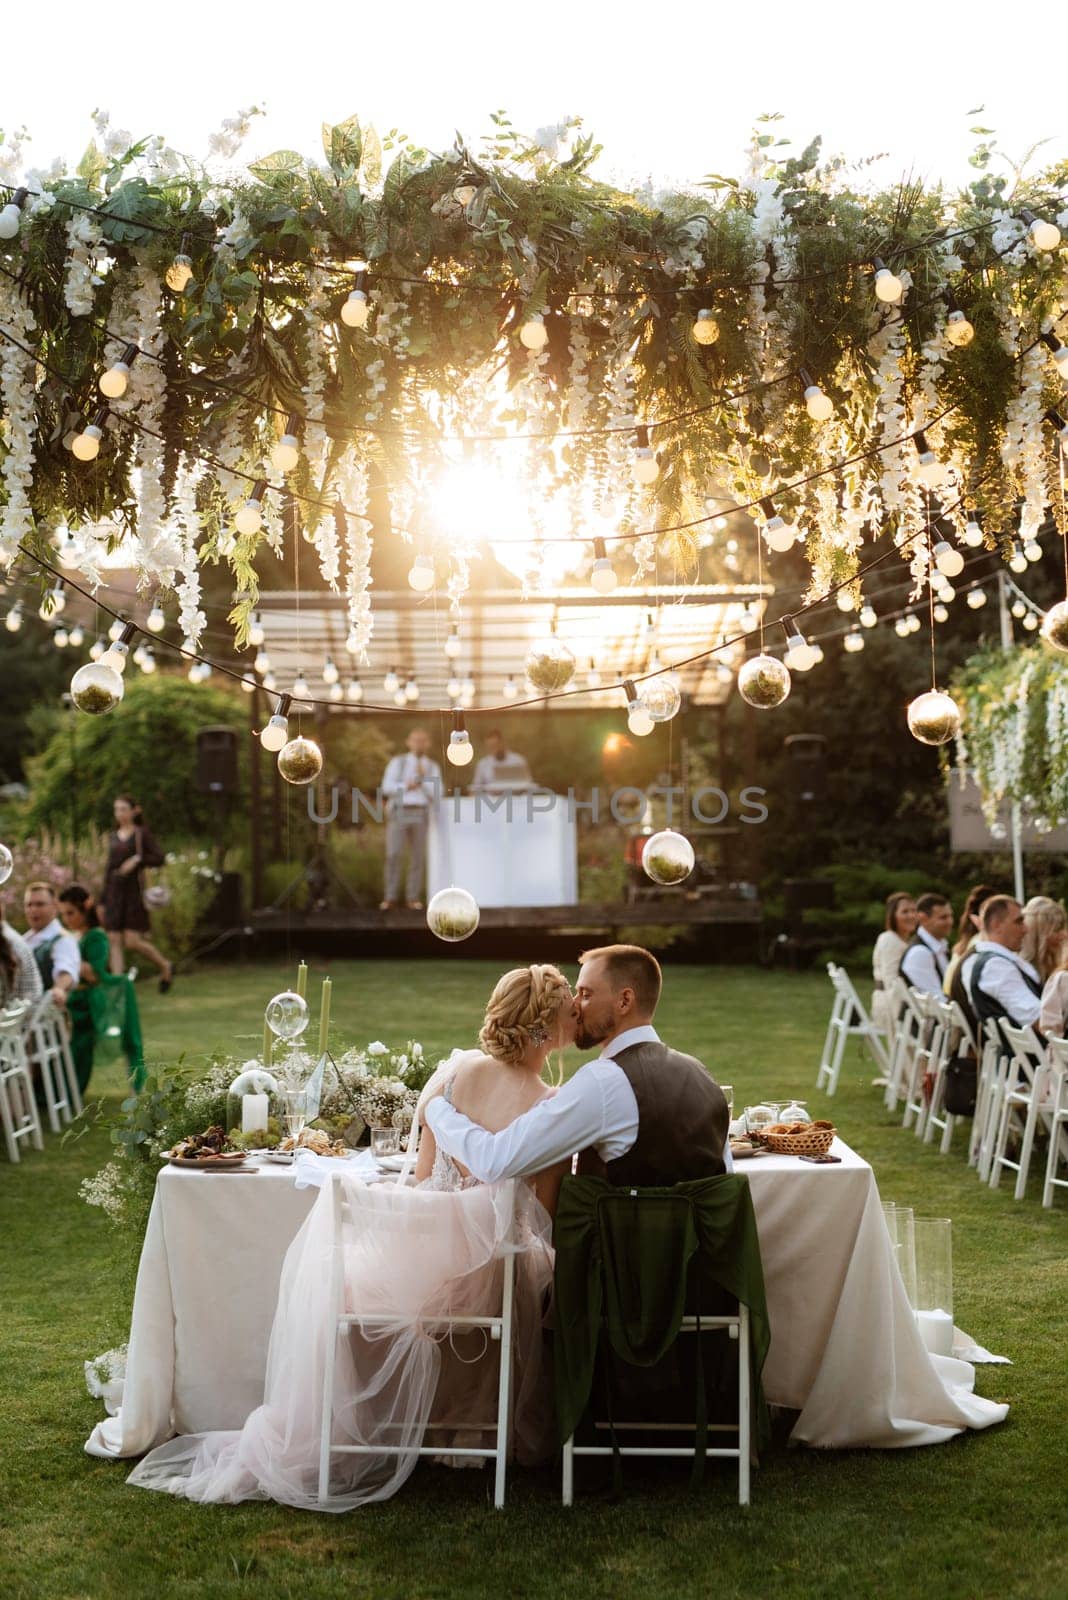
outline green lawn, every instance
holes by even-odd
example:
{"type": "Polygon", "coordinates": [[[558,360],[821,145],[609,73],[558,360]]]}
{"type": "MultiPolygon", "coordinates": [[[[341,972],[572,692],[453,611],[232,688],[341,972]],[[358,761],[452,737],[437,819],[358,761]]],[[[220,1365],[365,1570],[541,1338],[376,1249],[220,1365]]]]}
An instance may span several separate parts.
{"type": "MultiPolygon", "coordinates": [[[[1012,1403],[1007,1425],[930,1450],[817,1454],[777,1447],[755,1475],[751,1510],[738,1510],[732,1480],[713,1471],[700,1493],[688,1493],[685,1471],[668,1464],[631,1472],[621,1504],[588,1494],[570,1513],[559,1508],[557,1473],[513,1474],[503,1515],[488,1505],[488,1475],[421,1468],[395,1501],[338,1519],[263,1504],[206,1508],[124,1487],[124,1467],[87,1458],[81,1445],[100,1413],[83,1388],[82,1362],[124,1338],[126,1258],[104,1216],[78,1201],[77,1186],[107,1155],[104,1128],[64,1147],[54,1138],[15,1169],[0,1161],[0,1277],[4,1306],[0,1344],[0,1574],[5,1594],[22,1597],[263,1594],[409,1600],[449,1596],[657,1600],[677,1596],[844,1596],[1045,1597],[1068,1593],[1064,1532],[1064,1331],[1068,1301],[1068,1200],[1043,1213],[1035,1184],[1025,1203],[981,1188],[959,1154],[943,1159],[885,1117],[867,1061],[852,1053],[833,1109],[843,1135],[874,1163],[884,1197],[954,1219],[956,1320],[982,1343],[1014,1358],[1015,1366],[979,1369],[979,1392],[1012,1403]]],[[[766,1095],[805,1094],[811,1100],[830,987],[820,975],[670,968],[659,1022],[666,1038],[704,1058],[742,1103],[766,1095]]],[[[472,1041],[498,966],[450,959],[431,963],[334,963],[334,1042],[420,1038],[430,1053],[472,1041]]],[[[222,967],[180,978],[170,997],[140,985],[149,1060],[259,1046],[263,1004],[289,977],[281,967],[222,967]]],[[[123,1085],[113,1069],[92,1086],[117,1100],[123,1085]]]]}

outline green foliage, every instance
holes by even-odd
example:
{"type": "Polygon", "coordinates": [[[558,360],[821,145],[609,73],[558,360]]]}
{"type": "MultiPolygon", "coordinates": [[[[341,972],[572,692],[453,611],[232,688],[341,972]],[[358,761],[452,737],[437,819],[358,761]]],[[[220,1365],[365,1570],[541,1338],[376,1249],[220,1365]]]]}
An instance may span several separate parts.
{"type": "Polygon", "coordinates": [[[208,852],[191,848],[178,852],[168,852],[166,868],[152,873],[153,882],[162,882],[170,893],[168,905],[152,909],[153,935],[173,960],[180,960],[195,947],[197,929],[216,892],[218,875],[210,864],[208,852]]]}
{"type": "Polygon", "coordinates": [[[971,658],[958,673],[952,686],[963,711],[962,743],[967,755],[967,763],[976,776],[988,817],[993,818],[1004,800],[1018,801],[1035,817],[1038,827],[1046,827],[1068,815],[1068,667],[1062,654],[1040,645],[1027,649],[986,651],[971,658]]]}

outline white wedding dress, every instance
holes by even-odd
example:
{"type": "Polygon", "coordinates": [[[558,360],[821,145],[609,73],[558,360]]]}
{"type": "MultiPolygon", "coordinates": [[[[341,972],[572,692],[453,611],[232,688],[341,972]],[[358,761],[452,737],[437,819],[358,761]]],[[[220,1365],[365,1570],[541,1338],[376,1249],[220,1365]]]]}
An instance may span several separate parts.
{"type": "MultiPolygon", "coordinates": [[[[340,1170],[334,1183],[327,1183],[285,1257],[270,1344],[263,1402],[239,1430],[178,1437],[154,1449],[134,1468],[128,1483],[207,1502],[272,1499],[295,1507],[339,1512],[393,1496],[414,1469],[421,1445],[460,1448],[494,1444],[493,1430],[478,1429],[496,1416],[497,1348],[480,1329],[450,1334],[441,1325],[445,1316],[499,1313],[504,1256],[515,1255],[513,1450],[520,1461],[536,1460],[551,1448],[552,1406],[542,1362],[542,1324],[552,1279],[551,1221],[528,1182],[484,1186],[462,1175],[446,1154],[438,1152],[430,1179],[421,1185],[363,1183],[340,1170]],[[344,1311],[361,1319],[338,1333],[332,1424],[332,1443],[400,1446],[401,1454],[333,1455],[328,1504],[317,1499],[325,1355],[339,1308],[333,1293],[335,1251],[341,1253],[344,1311]]],[[[475,1052],[454,1051],[428,1084],[425,1096],[475,1052]]]]}

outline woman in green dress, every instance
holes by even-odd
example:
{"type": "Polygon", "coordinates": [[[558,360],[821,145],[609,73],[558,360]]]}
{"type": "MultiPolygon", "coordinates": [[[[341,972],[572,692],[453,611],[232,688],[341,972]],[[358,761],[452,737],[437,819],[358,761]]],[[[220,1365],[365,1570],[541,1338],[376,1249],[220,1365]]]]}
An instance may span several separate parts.
{"type": "Polygon", "coordinates": [[[71,1048],[79,1089],[84,1093],[94,1066],[94,1055],[120,1046],[126,1056],[132,1085],[139,1092],[145,1077],[141,1031],[135,992],[129,978],[109,972],[109,940],[99,921],[91,893],[80,885],[70,885],[59,893],[61,917],[66,928],[78,938],[81,960],[80,981],[68,994],[67,1007],[72,1029],[71,1048]]]}

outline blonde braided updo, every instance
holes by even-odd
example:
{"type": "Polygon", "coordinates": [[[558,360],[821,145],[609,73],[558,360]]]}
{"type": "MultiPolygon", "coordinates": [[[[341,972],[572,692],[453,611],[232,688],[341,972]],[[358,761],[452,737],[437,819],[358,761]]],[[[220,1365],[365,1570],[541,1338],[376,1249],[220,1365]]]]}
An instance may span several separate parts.
{"type": "Polygon", "coordinates": [[[497,983],[487,1007],[479,1041],[486,1054],[507,1065],[517,1065],[533,1043],[543,1043],[556,1032],[561,1006],[568,1000],[570,992],[567,980],[556,966],[537,964],[509,971],[497,983]]]}

